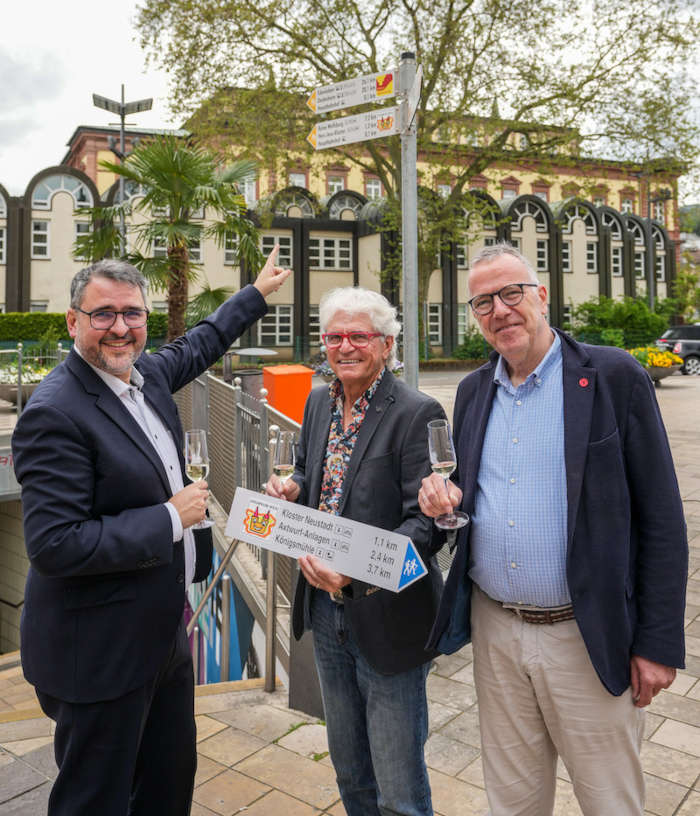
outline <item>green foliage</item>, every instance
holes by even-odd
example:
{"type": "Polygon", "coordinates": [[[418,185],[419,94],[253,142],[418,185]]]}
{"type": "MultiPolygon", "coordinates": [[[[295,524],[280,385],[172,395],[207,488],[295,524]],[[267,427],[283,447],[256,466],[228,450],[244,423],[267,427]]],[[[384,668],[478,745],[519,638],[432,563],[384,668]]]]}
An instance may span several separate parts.
{"type": "Polygon", "coordinates": [[[188,329],[210,314],[227,300],[233,293],[233,289],[226,287],[220,287],[213,289],[207,284],[197,295],[190,299],[187,307],[186,318],[186,323],[188,329]]]}
{"type": "Polygon", "coordinates": [[[651,312],[645,300],[628,297],[616,300],[600,295],[573,308],[572,333],[579,340],[597,345],[613,345],[623,348],[647,345],[654,342],[669,325],[668,304],[660,304],[662,313],[651,312]]]}
{"type": "MultiPolygon", "coordinates": [[[[38,341],[39,346],[43,348],[54,346],[57,342],[72,343],[66,324],[65,313],[31,312],[0,313],[0,342],[38,341]]],[[[156,338],[164,338],[167,331],[167,315],[163,313],[150,313],[148,320],[148,328],[149,336],[156,338]]]]}
{"type": "Polygon", "coordinates": [[[470,327],[465,336],[464,342],[455,349],[452,356],[460,360],[475,359],[485,359],[492,350],[492,348],[484,339],[480,331],[474,327],[470,327]]]}
{"type": "Polygon", "coordinates": [[[700,269],[691,263],[690,253],[684,252],[682,258],[680,268],[672,285],[673,292],[677,305],[677,312],[688,322],[692,321],[700,311],[700,269]]]}
{"type": "Polygon", "coordinates": [[[693,204],[679,208],[680,222],[680,228],[682,232],[693,233],[700,236],[700,204],[693,204]]]}
{"type": "Polygon", "coordinates": [[[226,242],[237,245],[238,256],[253,270],[260,268],[263,259],[257,245],[257,229],[248,217],[245,201],[239,190],[241,184],[255,172],[255,165],[249,161],[237,161],[224,170],[219,169],[217,157],[201,146],[169,134],[141,143],[121,165],[101,161],[102,167],[124,178],[140,191],[140,196],[109,207],[96,207],[90,211],[93,223],[92,232],[77,239],[74,254],[93,260],[119,253],[118,225],[121,215],[128,216],[128,251],[123,257],[139,269],[155,289],[167,291],[169,320],[167,335],[171,338],[181,335],[185,329],[188,282],[198,280],[201,267],[191,260],[191,247],[211,237],[221,246],[226,242]],[[206,209],[208,224],[196,219],[195,213],[206,209]],[[154,258],[154,247],[165,249],[154,258]],[[141,213],[145,218],[130,218],[135,213],[141,213]]]}

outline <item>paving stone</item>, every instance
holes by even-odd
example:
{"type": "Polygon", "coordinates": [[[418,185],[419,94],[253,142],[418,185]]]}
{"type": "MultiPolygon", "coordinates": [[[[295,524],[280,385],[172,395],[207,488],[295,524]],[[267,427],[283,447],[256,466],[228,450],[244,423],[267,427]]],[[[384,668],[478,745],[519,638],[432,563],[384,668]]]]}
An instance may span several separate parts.
{"type": "Polygon", "coordinates": [[[325,811],[329,816],[346,816],[346,811],[342,803],[343,802],[339,802],[333,806],[325,811]]]}
{"type": "Polygon", "coordinates": [[[15,761],[11,755],[0,749],[0,768],[15,761]]]}
{"type": "Polygon", "coordinates": [[[697,816],[700,812],[700,793],[693,791],[691,791],[675,815],[676,816],[697,816]]]}
{"type": "Polygon", "coordinates": [[[572,784],[568,781],[562,779],[558,779],[556,784],[554,808],[553,812],[554,816],[580,816],[582,812],[576,798],[572,784]]]}
{"type": "Polygon", "coordinates": [[[687,696],[691,699],[700,700],[700,681],[699,679],[687,693],[687,696]]]}
{"type": "Polygon", "coordinates": [[[476,701],[476,692],[473,686],[450,679],[441,677],[438,675],[429,675],[427,683],[427,695],[429,699],[464,710],[472,706],[476,701]]]}
{"type": "Polygon", "coordinates": [[[282,710],[272,706],[262,705],[251,705],[251,706],[215,713],[215,718],[266,741],[270,742],[283,736],[293,727],[303,722],[307,722],[312,719],[306,715],[291,711],[287,709],[282,710]]]}
{"type": "Polygon", "coordinates": [[[642,746],[641,755],[643,768],[655,776],[677,783],[686,787],[691,787],[700,774],[700,758],[646,740],[642,746]]]}
{"type": "Polygon", "coordinates": [[[222,772],[227,770],[227,766],[217,762],[203,755],[198,753],[197,760],[197,768],[195,778],[195,788],[222,772]]]}
{"type": "Polygon", "coordinates": [[[194,801],[191,808],[190,816],[219,816],[212,811],[205,807],[194,801]]]}
{"type": "Polygon", "coordinates": [[[474,665],[472,661],[456,672],[451,679],[474,686],[474,665]]]}
{"type": "MultiPolygon", "coordinates": [[[[691,635],[695,637],[700,637],[700,621],[694,619],[685,629],[686,635],[691,635]]],[[[700,574],[700,569],[697,570],[698,574],[700,574]]]]}
{"type": "Polygon", "coordinates": [[[51,732],[50,727],[51,722],[48,718],[42,717],[40,718],[15,721],[4,723],[0,723],[0,746],[7,742],[14,741],[36,737],[50,735],[51,732]]]}
{"type": "Polygon", "coordinates": [[[30,765],[50,780],[54,780],[57,776],[58,770],[55,760],[55,754],[53,744],[53,740],[51,743],[25,754],[22,758],[22,761],[30,765]]]}
{"type": "Polygon", "coordinates": [[[469,662],[458,653],[449,655],[441,655],[435,658],[433,673],[437,674],[443,677],[451,677],[457,671],[461,669],[469,662]]]}
{"type": "Polygon", "coordinates": [[[673,720],[666,720],[656,731],[651,738],[651,741],[692,755],[696,757],[700,757],[700,728],[681,722],[677,722],[673,720]]]}
{"type": "Polygon", "coordinates": [[[476,759],[469,764],[463,771],[458,774],[459,779],[481,788],[485,788],[485,784],[481,754],[476,759]]]}
{"type": "Polygon", "coordinates": [[[688,788],[646,773],[644,777],[645,785],[645,809],[659,816],[672,816],[688,792],[688,788]]]}
{"type": "Polygon", "coordinates": [[[49,736],[38,737],[3,743],[3,748],[7,751],[17,756],[21,756],[44,746],[53,744],[53,738],[49,736]]]}
{"type": "Polygon", "coordinates": [[[700,727],[700,702],[686,697],[684,698],[677,695],[671,694],[666,691],[661,691],[653,700],[649,707],[649,711],[660,716],[666,717],[700,727]]]}
{"type": "Polygon", "coordinates": [[[245,810],[245,816],[282,816],[312,816],[321,812],[318,809],[300,801],[277,790],[274,790],[259,799],[245,810]]]}
{"type": "Polygon", "coordinates": [[[264,747],[266,743],[251,735],[233,728],[229,727],[200,743],[197,749],[199,753],[222,764],[230,767],[245,757],[264,747]]]}
{"type": "Polygon", "coordinates": [[[699,678],[695,676],[679,670],[674,681],[667,691],[674,694],[683,696],[686,695],[699,678]]]}
{"type": "Polygon", "coordinates": [[[431,733],[440,729],[448,722],[460,714],[460,709],[453,707],[444,705],[436,701],[428,700],[429,730],[431,733]]]}
{"type": "Polygon", "coordinates": [[[432,734],[426,742],[425,753],[426,764],[431,768],[450,775],[455,776],[461,771],[479,755],[479,750],[441,734],[432,734]]]}
{"type": "Polygon", "coordinates": [[[480,816],[488,811],[488,803],[485,791],[477,787],[452,776],[428,769],[432,795],[434,811],[442,816],[480,816]]]}
{"type": "Polygon", "coordinates": [[[227,724],[206,715],[200,715],[195,717],[197,743],[207,739],[222,730],[227,729],[227,724]]]}
{"type": "Polygon", "coordinates": [[[284,748],[313,759],[317,761],[323,755],[328,755],[328,745],[327,734],[325,726],[314,724],[304,724],[277,741],[277,744],[284,748]]]}
{"type": "Polygon", "coordinates": [[[272,787],[280,789],[299,799],[320,809],[324,809],[334,803],[339,797],[334,771],[321,763],[313,761],[276,745],[269,745],[236,765],[237,770],[272,787]]]}
{"type": "Polygon", "coordinates": [[[448,723],[442,728],[440,733],[459,741],[480,749],[480,738],[478,718],[478,714],[473,711],[467,711],[462,713],[448,723]]]}
{"type": "Polygon", "coordinates": [[[2,804],[2,812],[3,816],[45,816],[48,809],[48,801],[51,789],[51,783],[46,782],[24,793],[16,798],[2,804]]]}
{"type": "Polygon", "coordinates": [[[700,677],[700,658],[692,655],[686,654],[685,664],[686,662],[685,670],[690,674],[700,677]]]}
{"type": "Polygon", "coordinates": [[[46,777],[19,759],[0,768],[0,803],[4,803],[46,782],[46,777]]]}
{"type": "Polygon", "coordinates": [[[664,721],[662,716],[651,713],[647,710],[645,713],[644,722],[644,739],[649,739],[651,736],[664,721]]]}
{"type": "Polygon", "coordinates": [[[692,655],[696,657],[700,657],[700,637],[696,637],[688,634],[687,633],[685,638],[686,646],[686,653],[692,655]]]}
{"type": "Polygon", "coordinates": [[[269,787],[234,770],[228,769],[197,788],[194,794],[194,800],[198,803],[223,816],[230,816],[247,807],[271,789],[269,787]]]}

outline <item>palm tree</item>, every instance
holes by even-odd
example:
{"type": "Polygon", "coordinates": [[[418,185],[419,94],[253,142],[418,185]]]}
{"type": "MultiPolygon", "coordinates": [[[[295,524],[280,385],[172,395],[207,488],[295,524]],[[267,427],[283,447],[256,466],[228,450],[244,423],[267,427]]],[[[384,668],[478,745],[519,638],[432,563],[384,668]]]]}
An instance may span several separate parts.
{"type": "Polygon", "coordinates": [[[105,161],[100,163],[102,167],[124,178],[137,195],[135,199],[126,199],[113,206],[92,208],[93,231],[76,239],[75,256],[95,260],[107,256],[120,256],[120,238],[117,225],[122,214],[144,213],[148,216],[144,222],[129,224],[124,258],[138,268],[155,288],[167,291],[168,309],[168,341],[183,334],[188,303],[188,283],[199,278],[202,267],[191,260],[191,248],[204,239],[214,237],[219,245],[235,246],[240,260],[252,268],[260,267],[262,259],[257,242],[257,230],[246,214],[245,200],[239,191],[241,183],[255,173],[255,166],[251,161],[240,160],[223,170],[218,169],[215,156],[200,146],[171,135],[166,135],[140,144],[121,165],[105,161]],[[204,210],[211,221],[205,225],[192,220],[194,214],[204,210]]]}

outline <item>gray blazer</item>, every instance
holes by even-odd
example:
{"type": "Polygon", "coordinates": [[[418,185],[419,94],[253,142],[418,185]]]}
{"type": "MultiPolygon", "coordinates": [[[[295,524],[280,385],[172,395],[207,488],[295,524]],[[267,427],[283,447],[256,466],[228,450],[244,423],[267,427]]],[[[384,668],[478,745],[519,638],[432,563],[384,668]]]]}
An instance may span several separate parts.
{"type": "MultiPolygon", "coordinates": [[[[397,594],[354,579],[344,590],[347,621],[360,650],[373,668],[382,674],[395,674],[430,660],[437,653],[425,649],[442,590],[442,577],[431,545],[432,521],[420,513],[417,497],[422,478],[430,473],[426,424],[431,420],[445,417],[443,409],[434,399],[411,388],[387,371],[373,397],[359,432],[345,479],[339,515],[409,536],[429,570],[428,575],[397,594]]],[[[306,403],[294,479],[301,487],[298,503],[318,508],[332,409],[327,387],[313,389],[306,403]]],[[[306,627],[311,629],[310,602],[314,591],[300,573],[293,607],[293,630],[298,640],[306,627]]]]}

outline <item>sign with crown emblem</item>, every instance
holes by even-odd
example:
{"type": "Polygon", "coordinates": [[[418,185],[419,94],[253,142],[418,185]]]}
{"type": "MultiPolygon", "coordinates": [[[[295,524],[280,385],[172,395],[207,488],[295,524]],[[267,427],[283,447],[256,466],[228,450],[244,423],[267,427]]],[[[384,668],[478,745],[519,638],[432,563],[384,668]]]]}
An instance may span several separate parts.
{"type": "Polygon", "coordinates": [[[403,535],[271,497],[239,487],[235,494],[225,531],[225,535],[295,558],[308,554],[314,555],[338,572],[378,587],[398,592],[427,574],[427,570],[411,539],[403,535]]]}
{"type": "Polygon", "coordinates": [[[391,106],[346,117],[318,122],[313,128],[307,138],[310,144],[317,150],[393,135],[399,133],[398,120],[398,106],[391,106]]]}

